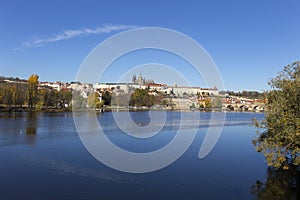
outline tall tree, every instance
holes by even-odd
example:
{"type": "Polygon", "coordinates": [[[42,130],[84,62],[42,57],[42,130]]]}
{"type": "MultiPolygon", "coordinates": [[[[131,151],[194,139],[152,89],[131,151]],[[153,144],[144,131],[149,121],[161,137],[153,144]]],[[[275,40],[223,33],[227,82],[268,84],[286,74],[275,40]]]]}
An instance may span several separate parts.
{"type": "Polygon", "coordinates": [[[212,97],[211,100],[210,105],[211,103],[211,107],[217,109],[221,109],[222,107],[222,101],[220,97],[212,97]]]}
{"type": "Polygon", "coordinates": [[[4,89],[4,95],[2,101],[5,104],[9,107],[11,107],[11,106],[13,103],[13,90],[10,84],[5,84],[4,89]]]}
{"type": "Polygon", "coordinates": [[[111,100],[112,96],[108,91],[105,91],[102,97],[102,98],[104,101],[104,105],[110,105],[111,104],[111,100]]]}
{"type": "Polygon", "coordinates": [[[19,84],[18,89],[16,103],[18,105],[21,107],[25,104],[25,101],[27,97],[27,87],[29,87],[25,84],[19,84]]]}
{"type": "Polygon", "coordinates": [[[155,99],[153,95],[149,95],[148,92],[148,90],[142,89],[138,89],[138,87],[132,95],[130,99],[129,104],[132,106],[145,106],[149,107],[155,104],[155,99]]]}
{"type": "Polygon", "coordinates": [[[207,97],[204,101],[204,105],[206,109],[210,109],[211,107],[211,100],[208,98],[207,97]]]}
{"type": "Polygon", "coordinates": [[[283,71],[279,73],[277,77],[273,78],[269,83],[272,89],[266,93],[266,98],[268,99],[266,112],[265,113],[265,120],[255,123],[260,128],[262,128],[257,138],[253,140],[253,142],[258,152],[261,152],[265,155],[268,165],[277,168],[289,169],[292,166],[296,166],[300,165],[300,108],[299,104],[300,100],[300,62],[298,61],[284,67],[283,71]]]}
{"type": "Polygon", "coordinates": [[[91,92],[88,96],[87,101],[87,105],[88,103],[89,108],[100,108],[104,105],[104,101],[102,101],[104,100],[100,101],[100,95],[96,92],[91,92]]]}
{"type": "Polygon", "coordinates": [[[29,108],[33,108],[34,106],[37,102],[38,89],[38,85],[39,81],[38,82],[39,76],[35,74],[34,74],[30,76],[28,80],[28,104],[29,108]]]}

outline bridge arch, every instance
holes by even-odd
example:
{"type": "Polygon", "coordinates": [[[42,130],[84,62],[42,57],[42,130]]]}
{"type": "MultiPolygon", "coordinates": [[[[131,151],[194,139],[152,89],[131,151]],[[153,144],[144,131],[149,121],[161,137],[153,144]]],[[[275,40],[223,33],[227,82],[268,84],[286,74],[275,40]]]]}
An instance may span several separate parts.
{"type": "Polygon", "coordinates": [[[249,108],[245,105],[242,105],[238,108],[242,111],[248,111],[249,108]]]}
{"type": "Polygon", "coordinates": [[[227,104],[227,109],[231,111],[234,111],[234,107],[230,104],[228,106],[227,104]]]}

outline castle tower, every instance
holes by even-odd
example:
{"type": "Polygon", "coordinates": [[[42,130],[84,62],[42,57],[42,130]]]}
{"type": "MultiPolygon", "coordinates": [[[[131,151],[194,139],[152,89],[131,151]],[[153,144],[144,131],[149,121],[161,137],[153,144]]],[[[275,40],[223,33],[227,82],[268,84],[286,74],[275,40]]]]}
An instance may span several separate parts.
{"type": "Polygon", "coordinates": [[[136,83],[136,76],[137,75],[133,74],[132,81],[132,83],[136,83]]]}

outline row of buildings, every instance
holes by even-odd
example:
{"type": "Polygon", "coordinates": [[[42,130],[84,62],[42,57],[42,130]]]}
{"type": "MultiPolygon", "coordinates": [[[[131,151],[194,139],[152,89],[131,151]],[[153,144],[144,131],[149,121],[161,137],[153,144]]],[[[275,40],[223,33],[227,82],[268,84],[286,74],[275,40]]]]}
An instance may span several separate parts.
{"type": "Polygon", "coordinates": [[[154,95],[157,93],[163,93],[180,97],[200,95],[211,96],[215,96],[219,95],[218,88],[207,88],[184,86],[177,86],[175,83],[174,86],[169,86],[165,84],[160,84],[156,83],[152,80],[147,80],[140,74],[137,78],[135,73],[132,78],[132,83],[100,83],[92,84],[88,83],[72,82],[68,83],[56,82],[40,82],[40,86],[45,87],[49,87],[59,91],[65,89],[81,91],[83,96],[86,96],[86,93],[96,90],[100,92],[106,92],[104,91],[113,92],[117,95],[120,94],[127,94],[132,91],[138,88],[143,89],[148,89],[150,93],[154,95]]]}
{"type": "MultiPolygon", "coordinates": [[[[173,86],[169,86],[166,84],[155,83],[152,79],[146,79],[140,74],[138,77],[134,74],[130,83],[97,83],[93,84],[89,83],[73,82],[68,83],[58,82],[40,82],[39,85],[40,88],[50,88],[59,91],[64,90],[71,91],[75,91],[79,92],[82,97],[87,98],[90,92],[97,92],[101,101],[102,96],[106,91],[117,96],[127,94],[133,93],[137,88],[142,89],[147,89],[149,94],[154,95],[154,96],[159,95],[163,96],[162,102],[164,102],[162,106],[172,109],[182,109],[201,108],[209,106],[216,106],[212,102],[217,99],[222,106],[227,105],[223,109],[230,109],[234,108],[236,110],[243,107],[244,109],[255,105],[262,104],[261,100],[249,99],[226,95],[220,95],[218,90],[216,87],[212,88],[193,87],[187,86],[177,86],[175,83],[173,86]]],[[[11,80],[7,80],[7,82],[12,82],[11,80]]]]}
{"type": "Polygon", "coordinates": [[[180,97],[188,96],[201,95],[215,96],[219,95],[218,89],[216,87],[212,88],[191,87],[189,86],[177,86],[175,83],[174,86],[169,86],[165,84],[160,84],[156,83],[152,80],[151,79],[147,80],[140,74],[137,78],[135,74],[134,74],[132,78],[132,82],[130,83],[98,83],[94,85],[94,88],[99,90],[101,91],[110,90],[114,90],[115,93],[127,93],[138,88],[143,89],[149,89],[149,92],[150,90],[154,96],[156,92],[165,93],[170,95],[174,95],[180,97]]]}

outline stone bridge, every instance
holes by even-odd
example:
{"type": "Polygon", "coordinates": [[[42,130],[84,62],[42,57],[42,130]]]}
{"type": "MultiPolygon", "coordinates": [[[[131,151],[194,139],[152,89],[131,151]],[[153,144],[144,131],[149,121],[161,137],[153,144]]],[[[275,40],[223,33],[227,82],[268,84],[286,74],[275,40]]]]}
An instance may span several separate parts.
{"type": "Polygon", "coordinates": [[[259,112],[263,112],[265,108],[265,105],[261,104],[250,104],[234,103],[223,103],[222,106],[222,110],[235,111],[246,111],[259,112]]]}

